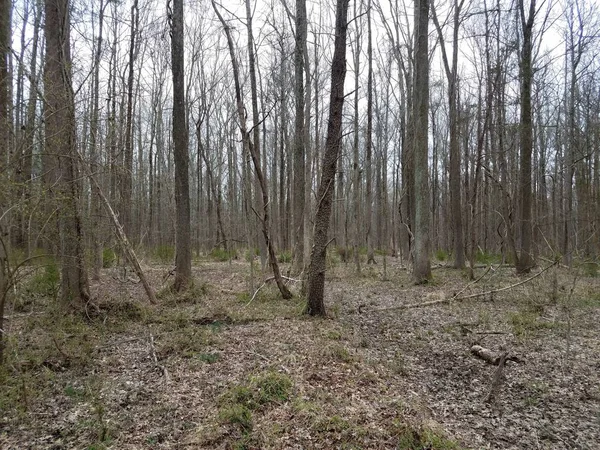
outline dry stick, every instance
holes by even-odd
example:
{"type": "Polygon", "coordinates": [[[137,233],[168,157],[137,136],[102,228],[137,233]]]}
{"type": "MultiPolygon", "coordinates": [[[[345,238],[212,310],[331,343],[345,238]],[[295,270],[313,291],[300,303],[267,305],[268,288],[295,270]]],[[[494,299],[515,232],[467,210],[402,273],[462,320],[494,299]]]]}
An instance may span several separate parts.
{"type": "Polygon", "coordinates": [[[165,379],[165,384],[169,384],[170,380],[170,376],[166,368],[158,363],[158,359],[156,353],[154,343],[154,336],[151,335],[149,339],[151,350],[152,355],[155,366],[161,369],[164,377],[165,379]]]}
{"type": "MultiPolygon", "coordinates": [[[[145,291],[151,304],[156,303],[156,299],[155,294],[146,277],[142,269],[138,259],[131,245],[128,240],[126,235],[120,222],[110,203],[104,194],[99,184],[92,174],[86,169],[86,174],[95,186],[100,197],[104,205],[112,220],[116,230],[117,236],[125,252],[126,256],[143,285],[145,291]]],[[[79,155],[82,161],[83,163],[83,158],[79,155]]]]}
{"type": "Polygon", "coordinates": [[[457,296],[471,285],[479,281],[482,277],[479,278],[468,285],[451,298],[421,303],[397,306],[377,309],[372,310],[375,311],[383,311],[399,309],[408,309],[417,308],[436,305],[439,304],[449,303],[453,301],[460,301],[505,291],[527,283],[538,277],[552,267],[558,263],[554,262],[552,264],[546,267],[536,274],[522,281],[502,288],[494,289],[461,297],[457,296]]]}
{"type": "MultiPolygon", "coordinates": [[[[258,288],[255,292],[250,300],[244,307],[246,307],[250,305],[257,295],[260,290],[270,281],[276,280],[275,279],[274,275],[264,280],[264,282],[258,288]]],[[[281,275],[281,279],[282,278],[289,281],[297,282],[301,282],[301,280],[294,279],[286,276],[281,275]]]]}

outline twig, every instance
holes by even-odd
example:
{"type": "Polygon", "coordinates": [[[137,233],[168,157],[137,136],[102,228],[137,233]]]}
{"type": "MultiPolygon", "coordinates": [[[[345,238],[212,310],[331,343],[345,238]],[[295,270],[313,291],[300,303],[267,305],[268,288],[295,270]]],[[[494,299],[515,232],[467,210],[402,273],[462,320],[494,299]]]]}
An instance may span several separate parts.
{"type": "Polygon", "coordinates": [[[165,379],[165,384],[169,384],[170,380],[170,376],[166,368],[158,363],[158,360],[154,344],[154,336],[150,335],[149,341],[151,349],[151,353],[156,367],[160,368],[162,372],[165,379]]]}

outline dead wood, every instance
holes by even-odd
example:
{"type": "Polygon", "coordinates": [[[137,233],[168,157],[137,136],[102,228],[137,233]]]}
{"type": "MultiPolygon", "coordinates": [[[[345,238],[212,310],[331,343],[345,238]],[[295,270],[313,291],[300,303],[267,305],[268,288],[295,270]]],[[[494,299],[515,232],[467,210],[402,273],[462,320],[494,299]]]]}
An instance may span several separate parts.
{"type": "Polygon", "coordinates": [[[161,370],[163,374],[165,382],[168,385],[170,381],[170,376],[165,366],[159,364],[158,359],[156,353],[154,342],[154,336],[151,335],[149,339],[150,347],[151,351],[151,355],[153,359],[155,366],[161,370]]]}
{"type": "Polygon", "coordinates": [[[407,309],[418,308],[443,304],[450,303],[453,301],[459,301],[490,295],[509,290],[527,283],[538,277],[558,263],[554,262],[552,264],[546,267],[536,274],[526,279],[514,284],[500,288],[494,289],[488,291],[462,296],[458,296],[469,287],[479,281],[491,270],[492,266],[488,267],[485,273],[477,279],[467,285],[452,297],[434,301],[389,307],[376,309],[373,311],[383,311],[401,309],[407,309]]]}
{"type": "MultiPolygon", "coordinates": [[[[473,345],[470,350],[472,354],[488,363],[492,365],[499,365],[502,355],[498,355],[489,349],[482,347],[478,345],[473,345]]],[[[514,355],[507,355],[506,360],[520,363],[524,362],[520,358],[514,355]]]]}
{"type": "MultiPolygon", "coordinates": [[[[109,201],[103,192],[99,184],[93,175],[89,171],[84,163],[83,165],[87,176],[95,187],[99,196],[115,227],[117,237],[125,253],[127,259],[132,266],[136,274],[141,281],[150,303],[155,304],[156,302],[156,297],[154,291],[150,285],[143,271],[133,248],[128,239],[120,222],[109,201]]],[[[83,164],[83,158],[80,153],[79,156],[83,164]]]]}

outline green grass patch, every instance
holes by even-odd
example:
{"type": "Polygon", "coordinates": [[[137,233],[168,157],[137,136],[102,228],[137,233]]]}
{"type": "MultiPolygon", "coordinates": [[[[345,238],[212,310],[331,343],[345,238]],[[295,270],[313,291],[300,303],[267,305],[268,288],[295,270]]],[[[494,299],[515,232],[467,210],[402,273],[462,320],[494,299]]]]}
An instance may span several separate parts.
{"type": "Polygon", "coordinates": [[[395,431],[398,441],[397,448],[405,450],[420,450],[424,449],[439,450],[460,450],[461,448],[457,442],[448,438],[442,433],[427,427],[416,427],[397,421],[395,424],[395,431]]]}
{"type": "Polygon", "coordinates": [[[449,257],[449,256],[448,252],[443,249],[438,249],[435,254],[435,257],[438,261],[443,262],[447,261],[449,257]]]}
{"type": "Polygon", "coordinates": [[[218,262],[226,262],[237,257],[237,252],[234,250],[226,250],[219,247],[214,247],[210,252],[208,256],[211,259],[218,262]]]}
{"type": "Polygon", "coordinates": [[[104,248],[102,254],[102,264],[103,268],[109,268],[114,267],[117,261],[117,256],[115,252],[112,248],[104,248]]]}

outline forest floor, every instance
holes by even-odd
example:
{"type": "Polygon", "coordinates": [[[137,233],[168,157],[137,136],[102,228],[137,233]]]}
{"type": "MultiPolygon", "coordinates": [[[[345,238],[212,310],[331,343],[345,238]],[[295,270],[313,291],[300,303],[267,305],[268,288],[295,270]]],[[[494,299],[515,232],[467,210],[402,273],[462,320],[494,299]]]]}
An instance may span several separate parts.
{"type": "Polygon", "coordinates": [[[238,260],[231,262],[197,261],[194,267],[195,288],[184,296],[166,293],[171,266],[146,266],[154,287],[163,291],[158,305],[148,306],[141,285],[115,268],[104,270],[100,281],[92,285],[93,300],[83,314],[66,314],[53,306],[53,301],[37,291],[56,289],[44,285],[44,274],[32,274],[6,320],[10,339],[7,367],[0,372],[0,448],[5,449],[334,449],[597,448],[600,441],[600,280],[593,265],[571,271],[555,266],[527,283],[498,293],[406,310],[398,306],[450,298],[464,289],[460,297],[522,282],[510,266],[476,270],[477,283],[470,283],[463,272],[436,266],[432,284],[412,286],[409,272],[395,259],[387,258],[387,281],[382,281],[382,258],[376,266],[365,266],[358,276],[350,264],[332,263],[327,275],[326,294],[327,320],[302,316],[304,304],[298,297],[284,302],[269,283],[252,299],[249,283],[249,264],[238,260]],[[504,350],[517,359],[507,361],[499,383],[492,383],[497,367],[470,354],[474,343],[500,354],[504,350]]]}

